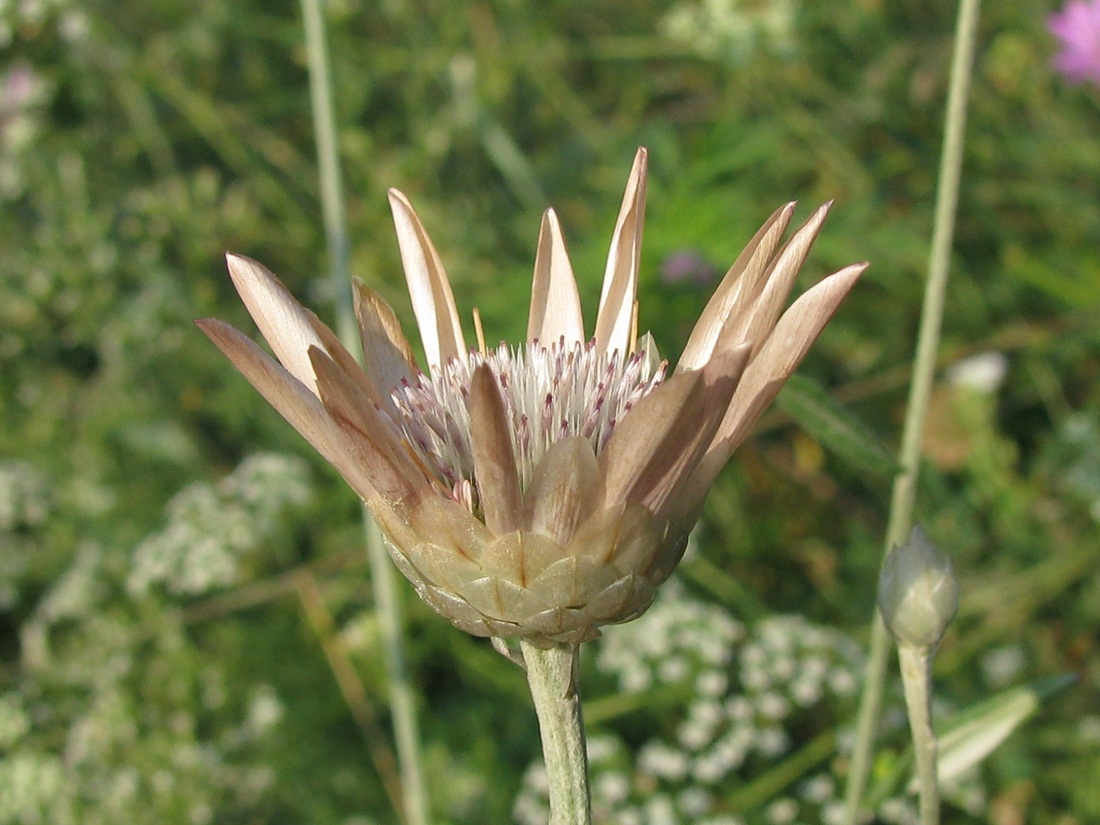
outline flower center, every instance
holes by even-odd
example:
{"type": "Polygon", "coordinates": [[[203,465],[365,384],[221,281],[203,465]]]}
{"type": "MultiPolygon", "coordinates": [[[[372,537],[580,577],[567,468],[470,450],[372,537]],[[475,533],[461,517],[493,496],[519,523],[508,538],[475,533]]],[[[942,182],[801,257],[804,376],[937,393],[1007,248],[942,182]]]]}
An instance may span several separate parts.
{"type": "Polygon", "coordinates": [[[659,361],[651,348],[641,348],[623,359],[618,351],[599,353],[593,341],[566,345],[563,339],[547,347],[536,340],[514,350],[506,344],[485,352],[471,351],[466,360],[452,359],[434,376],[420,374],[414,383],[405,381],[391,393],[402,419],[395,422],[408,445],[423,465],[451,490],[453,497],[476,511],[477,488],[470,434],[469,389],[475,368],[487,363],[498,382],[507,415],[521,489],[526,490],[536,466],[549,447],[568,436],[586,437],[597,456],[606,444],[619,420],[639,401],[659,385],[665,377],[667,362],[659,361]]]}

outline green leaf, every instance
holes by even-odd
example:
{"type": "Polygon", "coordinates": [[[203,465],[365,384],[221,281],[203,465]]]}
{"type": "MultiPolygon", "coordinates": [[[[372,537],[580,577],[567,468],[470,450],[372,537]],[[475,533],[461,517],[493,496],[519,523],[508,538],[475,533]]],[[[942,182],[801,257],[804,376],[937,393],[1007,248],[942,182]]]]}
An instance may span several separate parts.
{"type": "MultiPolygon", "coordinates": [[[[955,778],[984,759],[1005,741],[1007,737],[1036,712],[1042,701],[1062,691],[1077,679],[1074,674],[1064,674],[1010,689],[977,704],[936,726],[938,753],[937,774],[941,783],[955,778]]],[[[916,793],[916,780],[912,776],[913,756],[911,747],[904,753],[880,764],[880,779],[868,796],[867,805],[873,809],[886,798],[897,793],[900,786],[907,784],[909,793],[916,793]]]]}
{"type": "Polygon", "coordinates": [[[813,437],[860,469],[875,475],[888,478],[896,474],[900,468],[896,460],[882,445],[866,425],[849,410],[830,397],[818,383],[802,375],[793,375],[777,398],[776,403],[813,437]]]}
{"type": "Polygon", "coordinates": [[[1000,745],[1013,731],[1034,714],[1043,699],[1060,692],[1077,679],[1072,673],[1063,675],[1006,691],[990,699],[971,707],[942,726],[937,726],[938,754],[937,772],[941,782],[951,780],[981,761],[1000,745]]]}

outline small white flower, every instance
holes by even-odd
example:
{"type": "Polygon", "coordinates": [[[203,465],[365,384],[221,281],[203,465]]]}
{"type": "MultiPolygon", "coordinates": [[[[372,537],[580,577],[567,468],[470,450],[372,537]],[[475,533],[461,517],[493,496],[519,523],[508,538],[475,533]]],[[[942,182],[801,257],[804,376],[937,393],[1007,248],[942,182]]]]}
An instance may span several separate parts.
{"type": "Polygon", "coordinates": [[[682,751],[672,748],[660,741],[655,740],[644,744],[638,756],[638,765],[641,770],[656,777],[674,781],[679,781],[686,776],[690,768],[689,759],[682,751]]]}
{"type": "Polygon", "coordinates": [[[798,814],[799,807],[797,801],[789,798],[783,798],[772,803],[767,807],[766,816],[769,822],[773,825],[789,825],[793,823],[798,814]]]}
{"type": "Polygon", "coordinates": [[[1024,667],[1025,661],[1024,651],[1020,645],[1013,644],[999,647],[989,651],[981,657],[980,666],[987,681],[994,687],[1005,687],[1016,679],[1024,667]]]}
{"type": "Polygon", "coordinates": [[[774,691],[767,691],[757,698],[757,707],[762,716],[769,720],[776,721],[785,718],[790,712],[790,702],[785,697],[774,691]]]}
{"type": "Polygon", "coordinates": [[[695,689],[697,694],[704,697],[713,698],[718,698],[725,695],[729,687],[729,680],[725,673],[718,671],[705,671],[698,676],[695,683],[695,689]]]}
{"type": "Polygon", "coordinates": [[[1078,724],[1077,735],[1083,742],[1087,742],[1100,743],[1100,715],[1090,715],[1081,719],[1078,724]]]}
{"type": "Polygon", "coordinates": [[[817,703],[823,695],[820,679],[805,678],[805,675],[801,675],[789,685],[790,696],[802,707],[808,707],[817,703]]]}
{"type": "Polygon", "coordinates": [[[801,795],[808,801],[818,804],[824,803],[833,797],[836,790],[834,778],[827,774],[820,774],[805,781],[800,787],[801,795]]]}
{"type": "Polygon", "coordinates": [[[624,773],[617,771],[612,772],[603,772],[596,777],[593,784],[593,795],[602,802],[614,808],[627,800],[630,793],[630,782],[624,773]]]}
{"type": "Polygon", "coordinates": [[[1008,370],[1008,359],[1003,353],[992,351],[977,354],[957,362],[948,369],[947,380],[954,386],[971,390],[984,394],[991,394],[997,391],[1003,382],[1008,370]]]}
{"type": "Polygon", "coordinates": [[[683,814],[693,820],[707,813],[712,807],[712,795],[703,789],[696,787],[689,787],[680,793],[677,798],[678,807],[683,814]]]}

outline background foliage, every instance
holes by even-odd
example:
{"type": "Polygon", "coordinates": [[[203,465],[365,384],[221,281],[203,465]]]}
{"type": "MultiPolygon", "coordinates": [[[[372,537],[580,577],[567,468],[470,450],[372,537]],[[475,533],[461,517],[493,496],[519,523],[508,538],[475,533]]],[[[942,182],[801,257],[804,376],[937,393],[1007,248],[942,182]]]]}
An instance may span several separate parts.
{"type": "MultiPolygon", "coordinates": [[[[324,317],[329,300],[299,8],[293,2],[11,0],[0,10],[0,823],[395,823],[383,675],[354,497],[202,338],[190,319],[211,314],[251,329],[220,261],[226,248],[262,259],[324,317]]],[[[674,356],[715,281],[759,223],[784,200],[837,201],[805,280],[865,258],[874,265],[803,366],[889,447],[897,441],[923,279],[955,4],[941,0],[715,3],[423,2],[334,0],[327,7],[353,244],[351,265],[411,321],[384,195],[390,185],[408,192],[442,252],[463,307],[479,306],[490,339],[521,336],[540,211],[552,203],[565,226],[586,305],[593,308],[620,191],[636,145],[652,152],[640,320],[674,356]]],[[[957,564],[963,591],[961,614],[938,659],[938,687],[946,707],[963,707],[1006,686],[1069,671],[1080,678],[982,766],[980,814],[952,806],[947,821],[1070,825],[1100,819],[1097,522],[1100,518],[1100,331],[1100,112],[1096,89],[1069,87],[1051,71],[1046,3],[985,4],[943,351],[944,378],[935,393],[918,517],[957,564]],[[988,351],[994,380],[949,367],[988,351]]],[[[716,486],[676,593],[704,612],[715,607],[750,629],[786,612],[863,641],[871,610],[890,480],[827,449],[776,412],[716,486]]],[[[538,740],[518,670],[408,597],[411,666],[419,685],[434,811],[439,823],[507,822],[538,740]]],[[[619,670],[591,655],[585,679],[595,729],[630,772],[628,751],[672,730],[699,687],[672,674],[672,691],[633,692],[619,670]]],[[[814,770],[843,779],[843,746],[754,798],[718,789],[718,809],[752,801],[746,821],[783,822],[814,770]]],[[[825,727],[849,724],[853,701],[838,693],[813,721],[792,723],[787,750],[745,766],[739,784],[796,759],[825,727]]],[[[906,742],[890,724],[880,774],[906,742]]],[[[636,821],[678,822],[655,808],[636,821]]]]}

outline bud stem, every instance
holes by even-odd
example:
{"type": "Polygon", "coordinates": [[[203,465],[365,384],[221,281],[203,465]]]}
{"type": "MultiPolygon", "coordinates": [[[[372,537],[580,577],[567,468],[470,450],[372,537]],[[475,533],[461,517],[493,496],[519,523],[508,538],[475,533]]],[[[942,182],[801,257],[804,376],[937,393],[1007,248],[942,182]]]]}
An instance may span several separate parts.
{"type": "Polygon", "coordinates": [[[574,644],[558,644],[548,649],[541,649],[522,639],[520,644],[535,709],[538,717],[549,790],[550,810],[550,825],[590,825],[591,817],[586,746],[577,677],[579,647],[574,644]]]}
{"type": "Polygon", "coordinates": [[[918,647],[901,644],[899,648],[899,660],[915,755],[920,804],[920,825],[940,825],[940,805],[937,775],[937,743],[931,720],[931,669],[932,647],[918,647]]]}

